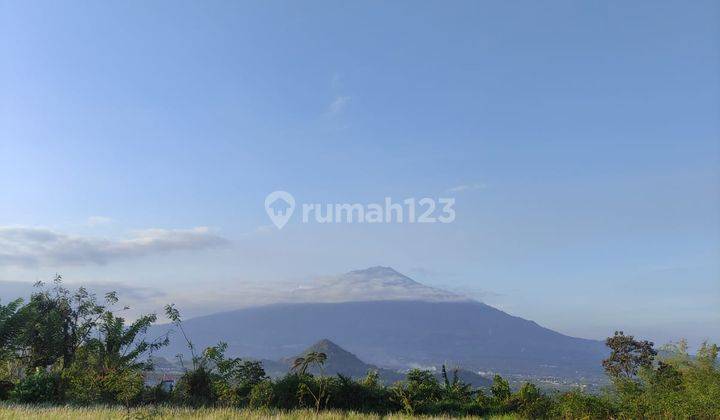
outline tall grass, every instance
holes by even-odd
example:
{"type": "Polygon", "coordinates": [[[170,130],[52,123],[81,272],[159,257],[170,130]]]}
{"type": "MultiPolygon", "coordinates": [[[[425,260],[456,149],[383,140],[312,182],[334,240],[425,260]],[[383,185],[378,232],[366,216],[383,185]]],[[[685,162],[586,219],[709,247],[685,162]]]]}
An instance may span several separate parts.
{"type": "MultiPolygon", "coordinates": [[[[0,420],[53,419],[73,420],[78,419],[138,420],[151,419],[210,419],[214,420],[227,419],[239,419],[258,420],[262,419],[293,420],[315,419],[320,420],[361,420],[399,420],[415,418],[430,419],[448,419],[452,418],[442,416],[432,417],[422,416],[416,417],[399,414],[393,414],[385,416],[353,412],[335,411],[324,411],[317,414],[310,410],[294,410],[290,411],[268,410],[255,410],[224,408],[214,408],[198,409],[174,407],[150,407],[126,409],[121,407],[96,406],[92,407],[56,406],[40,406],[8,404],[0,406],[0,420]]],[[[494,419],[510,420],[517,419],[513,416],[503,416],[494,419]]],[[[470,419],[482,419],[479,417],[466,417],[470,419]]]]}

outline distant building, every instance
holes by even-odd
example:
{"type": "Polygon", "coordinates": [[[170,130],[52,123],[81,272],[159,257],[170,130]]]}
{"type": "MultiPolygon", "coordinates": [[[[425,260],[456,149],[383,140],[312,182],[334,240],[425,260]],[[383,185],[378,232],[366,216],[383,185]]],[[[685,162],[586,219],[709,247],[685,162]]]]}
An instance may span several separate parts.
{"type": "Polygon", "coordinates": [[[154,387],[159,386],[163,391],[170,392],[174,389],[177,379],[175,375],[164,373],[160,374],[159,372],[147,372],[144,376],[144,382],[145,386],[150,387],[154,387]]]}

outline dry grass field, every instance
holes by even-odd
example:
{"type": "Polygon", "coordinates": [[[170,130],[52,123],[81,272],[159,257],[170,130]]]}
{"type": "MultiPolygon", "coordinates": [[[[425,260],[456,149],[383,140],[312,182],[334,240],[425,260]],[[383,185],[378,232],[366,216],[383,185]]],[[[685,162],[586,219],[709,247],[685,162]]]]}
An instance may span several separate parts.
{"type": "MultiPolygon", "coordinates": [[[[385,416],[352,412],[328,411],[317,414],[310,410],[297,410],[286,412],[274,410],[244,410],[220,408],[197,409],[170,407],[135,408],[128,410],[121,407],[83,407],[59,406],[1,405],[0,410],[0,420],[61,419],[65,420],[86,419],[126,420],[133,419],[210,419],[214,420],[227,419],[240,419],[259,420],[263,419],[290,420],[316,419],[321,420],[371,420],[434,419],[448,419],[451,417],[440,417],[410,416],[399,414],[385,416]]],[[[493,417],[497,420],[506,420],[517,419],[513,416],[493,417]]],[[[467,417],[467,419],[481,419],[478,417],[467,417]]]]}

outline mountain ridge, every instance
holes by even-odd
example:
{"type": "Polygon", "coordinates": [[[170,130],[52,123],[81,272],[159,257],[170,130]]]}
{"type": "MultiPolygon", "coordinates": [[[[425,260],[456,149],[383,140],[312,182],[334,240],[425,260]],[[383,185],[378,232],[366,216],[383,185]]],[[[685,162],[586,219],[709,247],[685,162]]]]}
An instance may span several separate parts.
{"type": "MultiPolygon", "coordinates": [[[[296,355],[315,343],[319,336],[350,347],[358,358],[376,366],[394,370],[425,366],[434,367],[442,364],[463,366],[475,371],[571,377],[602,375],[601,360],[607,353],[603,342],[568,336],[539,325],[535,322],[511,315],[479,301],[468,299],[445,300],[441,299],[384,299],[376,294],[375,299],[354,301],[281,303],[250,307],[192,318],[185,321],[185,328],[197,347],[213,345],[220,340],[228,342],[228,355],[276,360],[296,355]]],[[[373,285],[386,284],[414,288],[419,285],[423,292],[435,293],[433,289],[422,285],[388,267],[373,267],[368,270],[357,270],[338,277],[335,281],[358,285],[369,280],[373,285]]],[[[181,353],[186,350],[173,339],[170,346],[162,351],[171,354],[181,353]]]]}

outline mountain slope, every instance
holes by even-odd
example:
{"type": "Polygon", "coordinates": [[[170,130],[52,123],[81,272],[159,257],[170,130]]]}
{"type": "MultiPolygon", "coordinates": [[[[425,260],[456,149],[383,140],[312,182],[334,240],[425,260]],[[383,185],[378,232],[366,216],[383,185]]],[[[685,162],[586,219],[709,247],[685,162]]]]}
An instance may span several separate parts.
{"type": "MultiPolygon", "coordinates": [[[[511,373],[576,377],[601,374],[600,361],[605,355],[604,345],[598,341],[569,337],[540,326],[533,322],[512,316],[479,302],[370,301],[363,302],[279,304],[238,310],[191,319],[185,322],[185,328],[197,347],[212,345],[221,340],[229,343],[229,354],[269,359],[277,359],[300,353],[320,336],[344,344],[362,359],[379,366],[402,368],[417,366],[457,365],[477,370],[511,373]]],[[[172,355],[186,350],[177,338],[163,353],[172,355]]]]}

